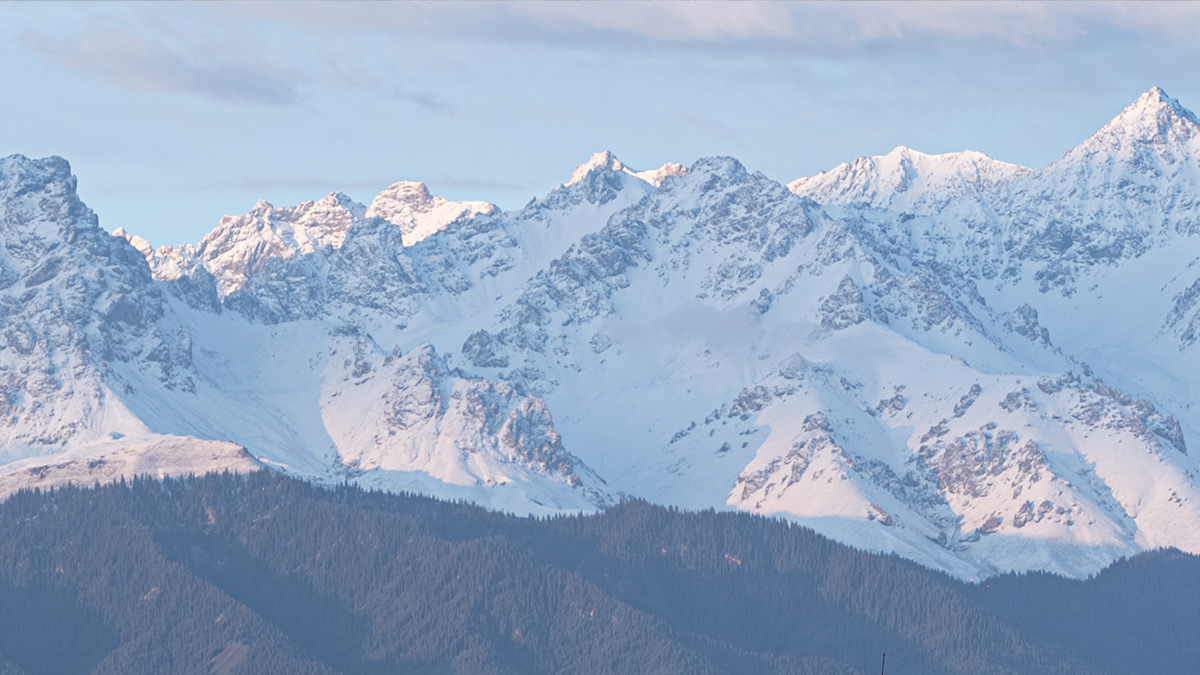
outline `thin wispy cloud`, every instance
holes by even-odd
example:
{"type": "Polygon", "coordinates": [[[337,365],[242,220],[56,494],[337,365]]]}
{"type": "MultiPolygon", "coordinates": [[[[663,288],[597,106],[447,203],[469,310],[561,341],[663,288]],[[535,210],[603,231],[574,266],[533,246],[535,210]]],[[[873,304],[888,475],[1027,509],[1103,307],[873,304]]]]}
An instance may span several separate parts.
{"type": "Polygon", "coordinates": [[[682,123],[734,141],[741,141],[739,135],[732,129],[721,123],[699,117],[689,112],[682,112],[679,117],[682,123]]]}
{"type": "Polygon", "coordinates": [[[280,191],[299,191],[312,193],[314,197],[337,191],[349,192],[376,191],[394,181],[387,178],[348,181],[344,180],[334,180],[311,176],[283,176],[277,177],[233,176],[205,182],[178,182],[173,185],[175,189],[193,193],[226,192],[232,191],[257,195],[280,191]]]}
{"type": "Polygon", "coordinates": [[[1170,2],[930,2],[908,3],[886,2],[670,2],[614,3],[585,0],[573,2],[376,3],[372,2],[311,3],[283,6],[272,3],[235,3],[220,9],[327,30],[384,31],[394,34],[428,34],[485,40],[518,41],[593,48],[682,47],[743,51],[780,50],[833,54],[883,47],[925,49],[947,44],[1044,48],[1108,38],[1118,34],[1187,38],[1200,32],[1200,4],[1170,2]]]}
{"type": "Polygon", "coordinates": [[[413,104],[428,111],[438,113],[448,113],[454,111],[454,106],[448,102],[427,91],[407,91],[398,87],[391,90],[391,97],[396,100],[413,104]]]}
{"type": "MultiPolygon", "coordinates": [[[[369,201],[383,188],[401,180],[424,180],[432,190],[443,189],[464,192],[483,190],[524,194],[532,190],[544,189],[543,185],[533,182],[509,182],[442,174],[428,179],[422,177],[388,176],[355,180],[335,180],[313,176],[283,176],[275,177],[243,176],[231,176],[203,182],[175,182],[171,188],[188,193],[221,193],[236,192],[257,197],[266,194],[282,192],[300,192],[309,194],[309,198],[315,199],[331,192],[341,191],[360,201],[369,201]]],[[[104,186],[111,191],[137,190],[136,186],[111,184],[104,186]]],[[[468,194],[465,198],[475,198],[468,194]]]]}
{"type": "Polygon", "coordinates": [[[980,46],[1008,46],[1020,48],[1043,48],[1109,37],[1115,33],[1192,36],[1200,29],[1200,6],[1188,3],[1162,2],[1063,3],[1053,2],[864,2],[842,3],[820,2],[786,3],[763,2],[641,3],[632,4],[584,1],[567,3],[513,3],[511,11],[525,15],[538,27],[550,33],[588,33],[622,35],[661,45],[717,45],[749,50],[788,48],[820,53],[840,53],[874,47],[927,47],[967,42],[980,46]]]}
{"type": "Polygon", "coordinates": [[[293,80],[266,68],[197,58],[176,50],[162,42],[113,28],[97,29],[93,28],[65,37],[54,37],[39,31],[27,31],[21,35],[21,45],[45,60],[72,71],[83,77],[99,80],[123,89],[190,94],[220,101],[284,106],[298,103],[299,96],[293,80]]]}

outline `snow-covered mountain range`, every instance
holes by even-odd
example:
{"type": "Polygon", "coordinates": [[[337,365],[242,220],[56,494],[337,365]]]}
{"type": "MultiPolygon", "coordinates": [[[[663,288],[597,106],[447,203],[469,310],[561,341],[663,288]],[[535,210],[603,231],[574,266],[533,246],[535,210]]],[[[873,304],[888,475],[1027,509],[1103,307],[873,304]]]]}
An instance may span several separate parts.
{"type": "Polygon", "coordinates": [[[597,153],[557,189],[517,211],[432,196],[422,183],[397,182],[365,206],[339,193],[286,209],[260,202],[244,216],[226,217],[200,244],[157,248],[122,229],[108,235],[78,198],[65,160],[1,159],[0,490],[109,479],[119,475],[271,467],[315,480],[422,492],[524,513],[597,509],[629,495],[689,508],[736,508],[793,519],[852,546],[901,555],[969,579],[1014,569],[1087,576],[1122,556],[1169,545],[1200,554],[1200,463],[1187,452],[1200,436],[1200,409],[1191,406],[1200,377],[1200,125],[1193,114],[1155,87],[1059,161],[1036,171],[968,152],[929,156],[903,147],[784,185],[724,157],[636,172],[608,153],[597,153]]]}

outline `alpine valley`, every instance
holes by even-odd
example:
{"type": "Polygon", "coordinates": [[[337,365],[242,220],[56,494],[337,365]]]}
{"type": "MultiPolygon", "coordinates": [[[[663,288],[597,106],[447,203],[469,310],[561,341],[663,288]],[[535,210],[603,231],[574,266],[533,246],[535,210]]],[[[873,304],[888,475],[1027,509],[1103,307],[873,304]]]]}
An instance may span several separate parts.
{"type": "Polygon", "coordinates": [[[1057,162],[1036,171],[969,152],[930,156],[904,147],[783,184],[721,156],[638,173],[607,152],[595,154],[560,187],[516,211],[432,196],[421,182],[397,182],[364,206],[339,193],[283,209],[261,201],[245,215],[225,218],[200,243],[158,248],[121,228],[110,234],[81,200],[66,160],[11,156],[0,161],[0,491],[116,481],[116,478],[269,469],[306,480],[460,499],[523,515],[597,511],[631,497],[687,509],[734,509],[782,517],[858,549],[895,554],[967,580],[1032,569],[1085,578],[1123,557],[1167,546],[1200,555],[1200,464],[1187,449],[1200,439],[1200,217],[1200,121],[1156,87],[1057,162]]]}

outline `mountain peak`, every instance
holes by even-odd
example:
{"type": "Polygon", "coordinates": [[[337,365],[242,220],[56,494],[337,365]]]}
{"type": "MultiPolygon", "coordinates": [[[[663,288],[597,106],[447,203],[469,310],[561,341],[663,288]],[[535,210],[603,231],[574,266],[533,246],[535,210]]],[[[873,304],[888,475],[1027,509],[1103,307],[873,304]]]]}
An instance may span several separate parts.
{"type": "Polygon", "coordinates": [[[332,205],[339,205],[348,208],[352,205],[358,204],[345,194],[339,191],[333,191],[328,194],[317,202],[332,205]]]}
{"type": "Polygon", "coordinates": [[[1174,145],[1186,143],[1200,136],[1200,122],[1194,113],[1186,108],[1160,88],[1156,86],[1141,95],[1130,105],[1080,145],[1067,152],[1066,159],[1080,154],[1091,155],[1101,153],[1115,154],[1142,145],[1174,145]]]}
{"type": "Polygon", "coordinates": [[[1178,114],[1191,117],[1192,113],[1182,106],[1177,99],[1172,98],[1164,90],[1157,86],[1153,86],[1151,89],[1141,95],[1130,107],[1133,108],[1153,106],[1161,104],[1169,106],[1175,110],[1178,114]]]}
{"type": "Polygon", "coordinates": [[[110,233],[113,237],[119,237],[124,239],[144,256],[149,257],[153,254],[153,248],[149,241],[142,237],[128,232],[123,227],[119,227],[110,233]]]}
{"type": "Polygon", "coordinates": [[[949,202],[967,195],[980,193],[1029,174],[1031,169],[997,160],[977,151],[965,151],[931,155],[903,146],[898,146],[886,154],[860,158],[816,175],[795,180],[788,184],[789,190],[800,196],[809,197],[822,204],[831,205],[865,203],[878,208],[890,208],[901,211],[922,212],[943,208],[949,202]]]}
{"type": "Polygon", "coordinates": [[[584,180],[589,173],[598,169],[606,169],[617,172],[634,173],[629,169],[610,151],[605,150],[593,154],[590,159],[576,167],[572,174],[571,179],[564,185],[568,186],[576,184],[584,180]]]}
{"type": "Polygon", "coordinates": [[[492,213],[498,209],[495,205],[484,201],[469,201],[455,202],[430,193],[425,183],[417,181],[400,181],[389,186],[374,198],[365,212],[365,217],[379,217],[396,225],[401,229],[404,246],[408,246],[422,240],[443,229],[458,218],[492,213]]]}
{"type": "Polygon", "coordinates": [[[318,214],[341,213],[347,213],[354,219],[365,217],[366,206],[358,203],[342,192],[335,191],[330,193],[312,205],[310,218],[320,218],[318,214]]]}
{"type": "Polygon", "coordinates": [[[6,183],[25,182],[40,182],[44,184],[57,181],[73,185],[70,164],[60,156],[52,156],[40,159],[31,159],[21,154],[15,154],[7,157],[0,158],[0,182],[6,183]]]}
{"type": "Polygon", "coordinates": [[[1142,119],[1162,117],[1172,118],[1177,117],[1190,121],[1193,125],[1200,124],[1194,113],[1181,105],[1178,100],[1171,97],[1161,88],[1154,86],[1148,91],[1144,93],[1122,112],[1113,122],[1120,121],[1127,122],[1133,119],[1142,119]]]}
{"type": "Polygon", "coordinates": [[[641,171],[637,171],[626,165],[609,150],[594,153],[590,159],[577,167],[573,172],[571,178],[563,187],[570,186],[581,182],[594,170],[607,170],[630,175],[657,187],[661,185],[664,179],[671,176],[680,176],[688,173],[688,168],[680,163],[669,162],[656,169],[641,171]]]}
{"type": "Polygon", "coordinates": [[[399,181],[388,186],[375,199],[385,198],[390,199],[416,207],[422,205],[429,204],[433,198],[425,183],[418,181],[399,181]]]}
{"type": "Polygon", "coordinates": [[[669,162],[656,169],[633,173],[635,176],[657,187],[661,186],[662,182],[668,177],[678,176],[682,176],[688,173],[689,169],[680,163],[669,162]]]}

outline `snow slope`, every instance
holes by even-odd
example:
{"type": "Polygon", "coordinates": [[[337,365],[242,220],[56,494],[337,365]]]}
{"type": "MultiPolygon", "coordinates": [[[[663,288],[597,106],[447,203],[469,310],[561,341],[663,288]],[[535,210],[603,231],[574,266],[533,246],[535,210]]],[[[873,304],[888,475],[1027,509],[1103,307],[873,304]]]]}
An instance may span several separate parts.
{"type": "Polygon", "coordinates": [[[885,155],[859,158],[812,177],[800,178],[789,183],[788,188],[795,194],[813,199],[821,204],[840,205],[857,203],[909,213],[929,213],[941,210],[951,203],[993,188],[1031,173],[1030,169],[996,160],[974,151],[931,155],[900,146],[885,155]]]}
{"type": "MultiPolygon", "coordinates": [[[[5,341],[0,346],[6,381],[3,483],[85,479],[80,463],[90,458],[164,456],[153,443],[196,443],[195,471],[221,461],[240,471],[257,463],[320,481],[349,480],[388,490],[414,490],[526,513],[595,509],[628,494],[689,508],[735,508],[790,518],[853,546],[901,555],[966,578],[1034,568],[1083,577],[1126,555],[1168,545],[1200,553],[1200,466],[1187,449],[1199,432],[1197,340],[1200,330],[1199,126],[1193,114],[1154,88],[1057,163],[1032,171],[969,152],[933,156],[902,148],[784,186],[725,157],[637,173],[606,151],[590,158],[560,187],[516,212],[437,201],[418,183],[397,183],[366,208],[339,194],[281,210],[261,202],[245,216],[228,217],[200,244],[154,250],[132,234],[104,235],[76,197],[63,160],[3,159],[5,341]]],[[[173,452],[143,470],[184,471],[186,452],[173,452]]]]}

